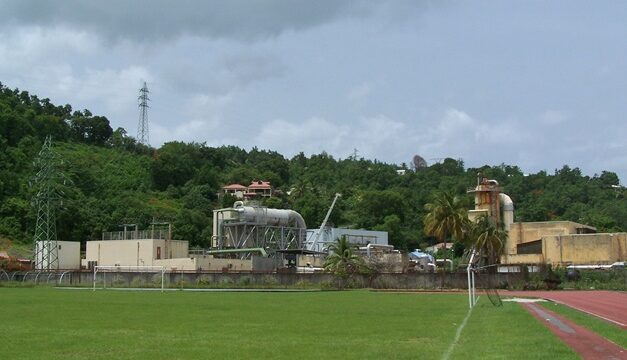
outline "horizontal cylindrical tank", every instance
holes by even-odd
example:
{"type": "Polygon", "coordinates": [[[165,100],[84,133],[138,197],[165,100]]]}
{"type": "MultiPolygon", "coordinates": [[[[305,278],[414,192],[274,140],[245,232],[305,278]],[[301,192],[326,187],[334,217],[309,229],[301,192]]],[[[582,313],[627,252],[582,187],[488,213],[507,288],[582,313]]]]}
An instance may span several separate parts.
{"type": "Polygon", "coordinates": [[[298,212],[292,210],[282,209],[276,209],[259,207],[245,206],[239,201],[234,204],[233,208],[239,215],[239,221],[244,222],[275,226],[293,226],[299,228],[306,229],[306,225],[304,220],[298,212]]]}

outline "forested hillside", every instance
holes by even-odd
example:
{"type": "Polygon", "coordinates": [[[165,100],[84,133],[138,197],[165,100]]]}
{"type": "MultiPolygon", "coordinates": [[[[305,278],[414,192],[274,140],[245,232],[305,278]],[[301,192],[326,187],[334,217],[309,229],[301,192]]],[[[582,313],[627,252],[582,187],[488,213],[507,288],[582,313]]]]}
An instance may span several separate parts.
{"type": "MultiPolygon", "coordinates": [[[[330,219],[336,225],[390,231],[390,241],[399,248],[412,249],[430,240],[422,232],[423,206],[437,190],[450,190],[463,195],[476,181],[476,174],[480,171],[489,178],[497,179],[516,204],[516,221],[572,220],[592,225],[603,231],[627,231],[627,205],[625,189],[612,187],[620,182],[615,173],[607,172],[591,177],[582,175],[579,169],[565,166],[551,174],[541,172],[525,176],[517,166],[505,165],[466,169],[460,161],[448,159],[418,171],[408,169],[404,176],[395,171],[406,166],[358,158],[336,159],[326,154],[307,156],[301,153],[289,159],[275,152],[253,148],[249,151],[233,146],[214,148],[198,143],[169,142],[156,150],[139,144],[121,128],[113,130],[106,117],[93,115],[88,110],[74,111],[70,105],[58,106],[25,91],[12,90],[0,84],[0,236],[19,242],[31,242],[36,210],[31,204],[33,190],[28,186],[35,173],[33,162],[47,135],[53,136],[55,149],[64,159],[63,171],[73,182],[65,186],[63,203],[58,213],[58,237],[62,240],[83,241],[99,237],[102,230],[116,230],[121,223],[138,223],[146,226],[153,219],[173,222],[175,238],[190,240],[193,246],[208,246],[211,235],[211,218],[213,209],[232,205],[233,198],[217,197],[222,185],[237,182],[245,185],[256,179],[268,180],[280,191],[280,195],[266,200],[266,206],[294,209],[302,214],[310,228],[319,226],[336,192],[343,194],[330,219]]],[[[473,200],[467,195],[469,209],[473,200]]]]}

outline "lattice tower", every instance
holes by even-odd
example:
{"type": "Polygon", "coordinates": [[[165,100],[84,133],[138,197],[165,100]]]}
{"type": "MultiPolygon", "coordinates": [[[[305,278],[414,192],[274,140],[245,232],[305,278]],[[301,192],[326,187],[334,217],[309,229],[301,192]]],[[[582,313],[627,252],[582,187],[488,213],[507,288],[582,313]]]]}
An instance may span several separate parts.
{"type": "Polygon", "coordinates": [[[149,107],[148,102],[150,100],[148,96],[149,92],[146,82],[144,82],[143,86],[140,90],[140,94],[138,98],[139,102],[139,116],[138,133],[137,138],[138,142],[147,145],[149,144],[149,133],[148,110],[149,107]]]}
{"type": "Polygon", "coordinates": [[[35,188],[36,193],[33,199],[33,205],[37,207],[37,216],[34,236],[35,256],[35,268],[41,270],[58,270],[59,266],[56,226],[56,210],[61,201],[63,193],[61,187],[69,182],[69,181],[61,171],[62,160],[52,147],[52,139],[48,135],[34,163],[35,167],[38,171],[30,185],[35,188]]]}

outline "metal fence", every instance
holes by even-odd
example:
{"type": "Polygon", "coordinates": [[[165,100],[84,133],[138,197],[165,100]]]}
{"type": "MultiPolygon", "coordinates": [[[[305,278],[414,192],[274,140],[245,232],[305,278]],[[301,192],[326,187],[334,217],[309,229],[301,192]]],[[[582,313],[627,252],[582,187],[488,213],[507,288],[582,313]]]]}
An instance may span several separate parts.
{"type": "Polygon", "coordinates": [[[121,231],[109,232],[102,232],[102,240],[134,240],[157,239],[169,239],[169,230],[154,229],[156,230],[121,231]]]}

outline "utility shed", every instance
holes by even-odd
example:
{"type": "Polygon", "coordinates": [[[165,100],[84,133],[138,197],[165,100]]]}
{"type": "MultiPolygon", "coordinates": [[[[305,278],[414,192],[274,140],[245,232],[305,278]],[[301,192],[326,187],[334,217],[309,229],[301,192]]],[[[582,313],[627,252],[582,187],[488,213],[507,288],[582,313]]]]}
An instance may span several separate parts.
{"type": "MultiPolygon", "coordinates": [[[[80,242],[66,241],[56,241],[58,260],[58,269],[63,270],[80,269],[81,262],[80,253],[80,242]]],[[[42,241],[37,241],[35,254],[36,253],[38,257],[42,256],[42,252],[40,250],[44,247],[52,246],[56,242],[42,241]]],[[[42,267],[34,270],[39,270],[48,269],[48,263],[40,258],[36,259],[35,264],[41,264],[42,267]]]]}
{"type": "Polygon", "coordinates": [[[134,239],[132,240],[110,240],[88,241],[86,251],[86,258],[84,261],[83,266],[90,268],[96,265],[105,266],[153,266],[157,265],[156,260],[164,259],[183,258],[188,257],[188,242],[179,240],[151,239],[134,239]]]}

